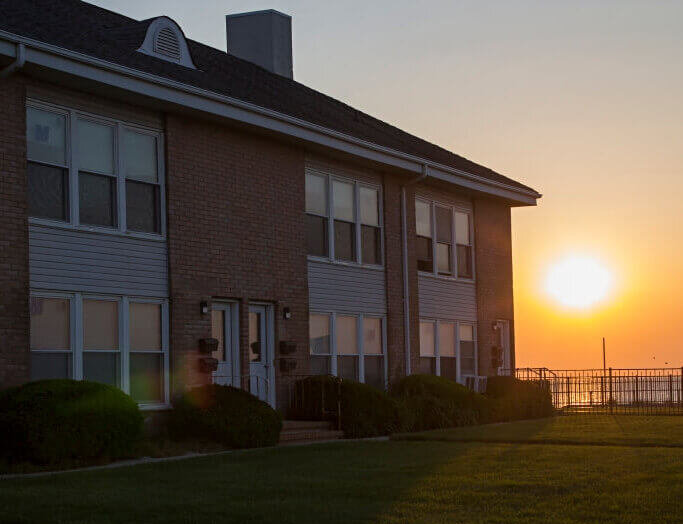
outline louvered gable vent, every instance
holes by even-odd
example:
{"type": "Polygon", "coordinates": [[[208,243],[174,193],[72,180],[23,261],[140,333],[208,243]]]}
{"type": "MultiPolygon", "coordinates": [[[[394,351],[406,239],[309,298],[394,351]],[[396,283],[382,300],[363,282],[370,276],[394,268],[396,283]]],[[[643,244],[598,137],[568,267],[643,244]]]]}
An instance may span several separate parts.
{"type": "Polygon", "coordinates": [[[148,27],[144,41],[138,51],[148,55],[191,68],[196,69],[189,52],[188,46],[184,36],[178,25],[174,21],[167,17],[159,17],[151,22],[148,27]]]}

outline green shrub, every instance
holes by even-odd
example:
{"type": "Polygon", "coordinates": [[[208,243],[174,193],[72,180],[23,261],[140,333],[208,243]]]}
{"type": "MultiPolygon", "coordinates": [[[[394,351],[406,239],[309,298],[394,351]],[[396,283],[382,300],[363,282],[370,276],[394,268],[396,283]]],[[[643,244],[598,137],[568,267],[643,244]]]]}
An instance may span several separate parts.
{"type": "Polygon", "coordinates": [[[397,403],[385,393],[371,386],[346,379],[341,381],[331,376],[316,376],[303,379],[296,384],[297,400],[296,406],[289,411],[288,416],[294,419],[336,421],[337,405],[341,403],[341,428],[346,438],[362,438],[386,435],[399,429],[400,423],[397,403]]]}
{"type": "Polygon", "coordinates": [[[487,401],[484,397],[449,379],[430,375],[412,375],[399,380],[391,389],[391,395],[399,401],[402,431],[419,431],[477,424],[487,419],[488,405],[487,401]]]}
{"type": "Polygon", "coordinates": [[[93,459],[104,460],[133,456],[143,433],[143,417],[136,403],[127,395],[115,387],[95,382],[67,380],[44,380],[29,383],[0,392],[0,453],[9,461],[28,461],[41,464],[54,464],[66,461],[86,462],[93,459]]]}
{"type": "Polygon", "coordinates": [[[546,383],[542,382],[522,381],[510,376],[501,376],[499,377],[489,377],[487,381],[487,390],[486,395],[490,400],[490,415],[491,421],[502,422],[515,420],[547,417],[554,414],[551,395],[546,383]]]}
{"type": "Polygon", "coordinates": [[[278,443],[282,424],[280,415],[266,403],[246,391],[228,386],[208,385],[192,389],[176,398],[173,403],[173,409],[169,415],[169,432],[172,437],[178,439],[201,439],[219,443],[230,448],[243,448],[272,446],[278,443]]]}

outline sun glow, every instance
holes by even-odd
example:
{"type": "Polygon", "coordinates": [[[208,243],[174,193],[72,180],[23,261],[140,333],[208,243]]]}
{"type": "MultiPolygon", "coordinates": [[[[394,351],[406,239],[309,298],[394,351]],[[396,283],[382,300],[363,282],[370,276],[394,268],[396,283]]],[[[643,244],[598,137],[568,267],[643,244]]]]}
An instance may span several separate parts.
{"type": "Polygon", "coordinates": [[[614,284],[614,277],[611,271],[597,259],[590,256],[572,255],[560,260],[551,266],[545,278],[545,291],[556,301],[563,306],[574,309],[587,309],[601,302],[607,298],[614,284]]]}

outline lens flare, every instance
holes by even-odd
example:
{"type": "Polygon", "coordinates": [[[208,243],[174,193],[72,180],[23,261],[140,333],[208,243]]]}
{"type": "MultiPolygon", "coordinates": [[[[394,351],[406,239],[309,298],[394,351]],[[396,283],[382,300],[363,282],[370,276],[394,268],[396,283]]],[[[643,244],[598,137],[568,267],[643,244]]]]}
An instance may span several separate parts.
{"type": "Polygon", "coordinates": [[[553,265],[549,270],[545,279],[545,289],[549,296],[563,306],[574,309],[587,309],[601,302],[607,298],[614,284],[614,277],[611,271],[597,259],[590,256],[573,255],[562,259],[553,265]]]}

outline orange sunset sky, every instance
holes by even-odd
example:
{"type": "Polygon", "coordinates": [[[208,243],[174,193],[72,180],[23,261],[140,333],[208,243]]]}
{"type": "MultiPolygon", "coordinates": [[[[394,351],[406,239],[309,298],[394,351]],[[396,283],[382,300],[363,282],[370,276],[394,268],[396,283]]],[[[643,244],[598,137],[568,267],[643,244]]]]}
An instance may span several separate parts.
{"type": "Polygon", "coordinates": [[[607,366],[622,367],[683,366],[683,29],[683,2],[671,1],[427,1],[268,1],[102,0],[94,3],[139,19],[165,14],[177,20],[188,37],[225,50],[224,14],[274,7],[293,16],[295,79],[404,129],[534,187],[544,195],[538,207],[513,209],[513,235],[517,365],[557,368],[602,367],[601,337],[607,337],[607,366]],[[604,266],[613,280],[606,297],[589,308],[568,308],[549,295],[544,285],[548,270],[572,255],[581,255],[604,266]]]}

